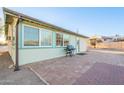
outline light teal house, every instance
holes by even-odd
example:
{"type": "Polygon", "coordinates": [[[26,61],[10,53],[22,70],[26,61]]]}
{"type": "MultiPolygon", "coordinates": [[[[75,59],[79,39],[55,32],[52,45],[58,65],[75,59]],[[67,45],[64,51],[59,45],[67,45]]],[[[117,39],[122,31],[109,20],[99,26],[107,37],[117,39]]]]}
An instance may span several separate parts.
{"type": "Polygon", "coordinates": [[[86,36],[82,35],[76,33],[65,29],[48,23],[42,21],[35,18],[30,17],[26,15],[16,12],[6,8],[3,8],[5,21],[5,26],[6,26],[5,30],[7,38],[8,45],[9,49],[9,53],[12,59],[15,66],[15,70],[18,70],[18,66],[22,65],[39,61],[41,61],[58,57],[65,56],[65,52],[64,50],[67,45],[68,44],[69,44],[73,45],[76,49],[75,53],[84,52],[88,51],[87,50],[87,42],[88,40],[86,36]]]}

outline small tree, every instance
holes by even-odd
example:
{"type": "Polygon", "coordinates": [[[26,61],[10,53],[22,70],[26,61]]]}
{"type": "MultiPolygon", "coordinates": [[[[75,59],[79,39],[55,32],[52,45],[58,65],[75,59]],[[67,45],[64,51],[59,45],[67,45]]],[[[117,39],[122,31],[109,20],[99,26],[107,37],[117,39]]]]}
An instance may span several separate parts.
{"type": "Polygon", "coordinates": [[[4,34],[4,28],[2,20],[2,18],[0,18],[0,34],[4,34]]]}
{"type": "Polygon", "coordinates": [[[4,26],[0,26],[0,34],[4,34],[4,26]]]}
{"type": "Polygon", "coordinates": [[[91,45],[95,47],[93,48],[96,48],[97,39],[91,39],[90,42],[91,45]]]}

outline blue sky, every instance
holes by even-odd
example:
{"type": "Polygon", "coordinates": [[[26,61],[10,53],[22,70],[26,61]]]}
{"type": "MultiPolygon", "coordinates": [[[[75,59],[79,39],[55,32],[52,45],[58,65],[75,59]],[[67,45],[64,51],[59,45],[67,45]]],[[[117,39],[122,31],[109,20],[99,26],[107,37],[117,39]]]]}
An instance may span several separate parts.
{"type": "MultiPolygon", "coordinates": [[[[9,8],[25,14],[39,19],[53,24],[59,26],[76,32],[78,30],[80,34],[87,35],[87,36],[100,35],[112,36],[116,34],[123,35],[124,35],[124,8],[83,8],[85,7],[79,8],[42,8],[44,7],[38,8],[32,8],[34,7],[27,8],[20,7],[16,8],[9,8]]],[[[2,15],[2,10],[0,7],[0,18],[2,15]]]]}

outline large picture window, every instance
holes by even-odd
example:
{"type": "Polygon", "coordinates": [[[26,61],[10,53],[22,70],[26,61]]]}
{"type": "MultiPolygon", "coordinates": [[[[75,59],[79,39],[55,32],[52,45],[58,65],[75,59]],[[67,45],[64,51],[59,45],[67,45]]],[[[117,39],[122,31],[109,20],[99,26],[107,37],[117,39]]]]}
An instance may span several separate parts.
{"type": "Polygon", "coordinates": [[[70,35],[64,34],[64,46],[65,46],[69,45],[70,41],[69,42],[70,38],[70,35]]]}
{"type": "Polygon", "coordinates": [[[52,46],[52,31],[51,31],[44,29],[39,31],[41,31],[41,46],[52,46]]]}
{"type": "Polygon", "coordinates": [[[56,46],[63,46],[63,34],[59,33],[56,33],[56,46]]]}
{"type": "Polygon", "coordinates": [[[24,46],[39,46],[39,29],[34,28],[26,26],[24,26],[24,46]]]}

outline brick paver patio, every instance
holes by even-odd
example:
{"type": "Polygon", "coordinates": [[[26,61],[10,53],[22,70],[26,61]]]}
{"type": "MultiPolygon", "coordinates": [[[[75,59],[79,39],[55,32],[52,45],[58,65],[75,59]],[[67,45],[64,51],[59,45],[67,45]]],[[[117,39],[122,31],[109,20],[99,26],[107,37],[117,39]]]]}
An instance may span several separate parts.
{"type": "Polygon", "coordinates": [[[96,63],[92,68],[91,66],[91,70],[90,68],[86,73],[82,74],[82,76],[78,79],[77,80],[74,84],[78,84],[77,85],[82,84],[86,84],[93,85],[91,84],[99,85],[97,84],[102,85],[104,85],[102,84],[107,85],[109,84],[110,85],[122,84],[123,86],[124,82],[124,67],[112,65],[103,63],[96,63]]]}
{"type": "Polygon", "coordinates": [[[75,83],[76,78],[79,78],[81,74],[88,70],[92,64],[88,63],[90,62],[84,61],[84,63],[81,59],[81,56],[77,56],[73,57],[64,57],[50,60],[42,62],[40,62],[33,64],[27,65],[40,76],[42,77],[39,77],[43,79],[50,84],[55,84],[59,85],[58,84],[62,85],[65,84],[63,85],[68,84],[73,84],[74,81],[75,83]]]}
{"type": "Polygon", "coordinates": [[[78,55],[71,57],[63,57],[49,60],[27,65],[30,68],[36,73],[39,77],[47,82],[47,84],[51,84],[56,85],[61,84],[59,85],[68,84],[66,85],[75,84],[124,84],[124,55],[120,55],[107,53],[89,52],[85,55],[78,55]]]}

